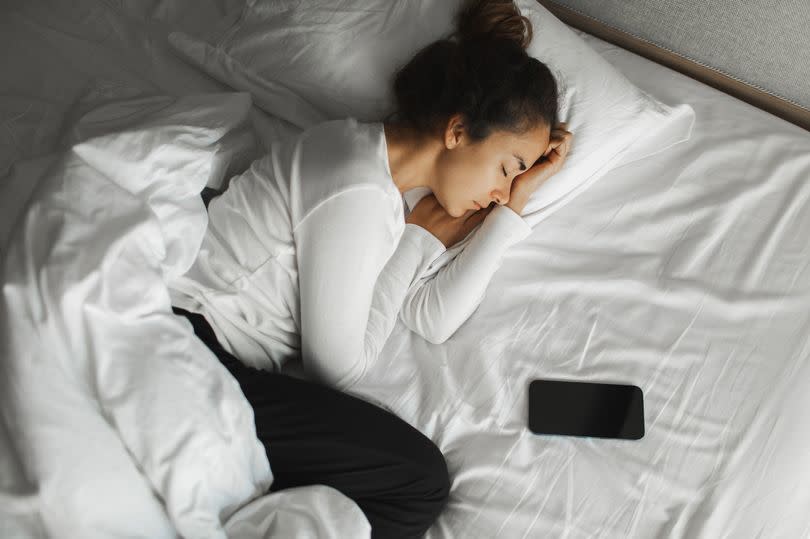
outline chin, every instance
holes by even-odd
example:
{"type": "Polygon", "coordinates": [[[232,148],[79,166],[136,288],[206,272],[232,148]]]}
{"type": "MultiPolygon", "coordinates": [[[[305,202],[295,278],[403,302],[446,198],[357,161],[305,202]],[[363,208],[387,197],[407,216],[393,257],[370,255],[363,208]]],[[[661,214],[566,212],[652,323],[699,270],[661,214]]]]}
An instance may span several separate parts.
{"type": "Polygon", "coordinates": [[[442,195],[434,192],[434,195],[439,205],[443,207],[447,214],[454,218],[457,218],[462,216],[466,213],[466,209],[458,207],[454,204],[447,203],[442,195]]]}

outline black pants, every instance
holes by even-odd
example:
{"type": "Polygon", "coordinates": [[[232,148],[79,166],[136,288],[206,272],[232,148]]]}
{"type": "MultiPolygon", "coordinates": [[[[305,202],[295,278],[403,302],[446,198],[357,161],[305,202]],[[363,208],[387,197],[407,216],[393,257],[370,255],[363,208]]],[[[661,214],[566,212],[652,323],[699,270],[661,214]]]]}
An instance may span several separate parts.
{"type": "Polygon", "coordinates": [[[211,327],[202,315],[175,308],[173,312],[187,317],[193,325],[195,333],[215,354],[236,379],[254,411],[257,435],[265,447],[274,477],[271,491],[306,485],[321,484],[335,488],[356,502],[369,520],[374,538],[421,537],[443,509],[449,493],[449,479],[445,460],[439,449],[427,438],[400,418],[377,406],[322,385],[275,373],[259,370],[246,366],[221,347],[211,327]]]}

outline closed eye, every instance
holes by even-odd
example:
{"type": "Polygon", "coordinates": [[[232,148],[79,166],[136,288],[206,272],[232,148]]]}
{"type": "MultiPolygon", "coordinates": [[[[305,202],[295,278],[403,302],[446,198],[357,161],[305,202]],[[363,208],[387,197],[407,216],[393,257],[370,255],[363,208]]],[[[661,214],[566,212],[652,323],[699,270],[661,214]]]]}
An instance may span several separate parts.
{"type": "Polygon", "coordinates": [[[502,169],[504,177],[507,177],[508,175],[506,170],[504,166],[502,164],[502,169]]]}

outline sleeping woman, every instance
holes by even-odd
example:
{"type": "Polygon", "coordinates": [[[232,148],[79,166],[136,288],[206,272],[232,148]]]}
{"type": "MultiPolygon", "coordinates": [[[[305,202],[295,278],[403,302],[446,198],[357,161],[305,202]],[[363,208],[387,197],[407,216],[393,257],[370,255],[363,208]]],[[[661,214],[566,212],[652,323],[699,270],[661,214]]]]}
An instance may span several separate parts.
{"type": "Polygon", "coordinates": [[[396,112],[384,121],[365,123],[350,118],[323,123],[281,143],[228,185],[227,191],[210,201],[208,231],[192,269],[171,284],[174,311],[190,319],[198,336],[210,347],[235,377],[254,410],[257,435],[265,446],[274,477],[273,490],[311,484],[328,484],[354,500],[368,517],[374,537],[416,537],[423,534],[440,512],[448,497],[449,481],[444,457],[432,442],[402,420],[379,407],[344,393],[373,366],[407,301],[411,327],[433,342],[442,342],[474,312],[506,249],[532,231],[520,214],[532,192],[562,167],[573,137],[558,120],[557,86],[549,69],[524,51],[531,38],[531,26],[510,0],[475,0],[465,3],[457,18],[456,35],[427,46],[398,71],[393,82],[396,112]],[[480,226],[465,249],[433,278],[417,285],[420,276],[439,255],[480,226]],[[277,373],[288,359],[300,357],[315,383],[277,373]],[[422,186],[431,190],[407,215],[402,193],[422,186]]]}

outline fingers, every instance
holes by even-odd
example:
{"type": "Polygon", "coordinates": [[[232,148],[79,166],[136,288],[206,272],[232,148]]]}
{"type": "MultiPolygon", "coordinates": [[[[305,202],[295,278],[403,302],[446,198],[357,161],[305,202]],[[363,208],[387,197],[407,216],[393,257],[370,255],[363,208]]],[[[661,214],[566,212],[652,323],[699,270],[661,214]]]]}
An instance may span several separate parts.
{"type": "Polygon", "coordinates": [[[461,218],[467,221],[478,219],[483,219],[493,208],[491,205],[486,207],[479,210],[468,210],[461,218]]]}
{"type": "Polygon", "coordinates": [[[573,133],[567,130],[567,123],[563,122],[557,125],[561,127],[552,131],[553,136],[549,146],[553,149],[557,149],[558,154],[566,155],[572,143],[573,133]]]}
{"type": "Polygon", "coordinates": [[[567,130],[568,122],[560,122],[551,130],[549,144],[543,155],[544,157],[548,157],[551,152],[556,149],[559,154],[563,150],[557,149],[564,144],[568,144],[570,148],[570,141],[573,136],[571,132],[567,130]]]}
{"type": "MultiPolygon", "coordinates": [[[[573,137],[573,133],[569,131],[565,128],[556,128],[551,131],[550,140],[555,141],[553,140],[560,141],[573,137]]],[[[560,125],[565,125],[564,123],[560,125]]]]}
{"type": "Polygon", "coordinates": [[[486,209],[478,211],[469,217],[464,223],[464,231],[465,236],[474,228],[484,220],[489,211],[488,212],[486,209]]]}

